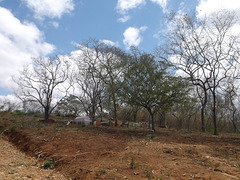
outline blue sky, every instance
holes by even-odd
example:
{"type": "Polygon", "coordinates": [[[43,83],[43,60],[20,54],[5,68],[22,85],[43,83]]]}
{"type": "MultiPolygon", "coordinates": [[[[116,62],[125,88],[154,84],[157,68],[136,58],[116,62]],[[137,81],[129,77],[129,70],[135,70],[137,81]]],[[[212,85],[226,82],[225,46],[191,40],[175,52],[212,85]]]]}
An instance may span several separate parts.
{"type": "Polygon", "coordinates": [[[142,50],[150,52],[159,44],[159,35],[167,30],[164,17],[169,13],[178,11],[196,13],[199,17],[222,8],[232,10],[240,11],[240,0],[0,0],[0,96],[11,94],[11,88],[13,85],[11,78],[22,66],[31,62],[31,57],[46,56],[53,56],[57,54],[67,55],[76,49],[76,44],[91,37],[110,43],[114,43],[122,49],[127,51],[130,45],[138,46],[142,50]]]}

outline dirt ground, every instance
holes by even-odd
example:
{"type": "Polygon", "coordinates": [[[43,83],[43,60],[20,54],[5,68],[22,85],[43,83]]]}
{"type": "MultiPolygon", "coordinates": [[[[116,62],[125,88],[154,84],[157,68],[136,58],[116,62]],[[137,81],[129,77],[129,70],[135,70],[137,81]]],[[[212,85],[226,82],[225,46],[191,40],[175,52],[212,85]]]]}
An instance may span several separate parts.
{"type": "Polygon", "coordinates": [[[46,179],[57,180],[65,180],[66,178],[58,172],[57,172],[53,170],[45,170],[41,168],[36,164],[37,160],[37,159],[34,158],[26,155],[25,153],[21,152],[15,147],[7,141],[5,140],[7,139],[2,136],[0,136],[0,179],[3,180],[27,179],[38,180],[46,179]]]}
{"type": "Polygon", "coordinates": [[[4,134],[18,149],[35,159],[18,152],[14,147],[3,140],[0,141],[1,150],[0,155],[5,157],[3,162],[1,156],[0,173],[0,179],[15,179],[23,177],[22,174],[26,174],[24,178],[35,179],[63,179],[62,175],[68,179],[174,179],[182,180],[197,179],[210,179],[215,180],[240,179],[240,137],[236,135],[224,135],[214,136],[210,134],[190,133],[180,133],[162,129],[158,130],[155,134],[146,129],[141,129],[113,127],[79,127],[73,126],[67,127],[52,125],[47,125],[46,127],[7,131],[4,134]],[[47,161],[53,162],[52,170],[44,170],[37,167],[43,165],[47,161]],[[33,166],[37,161],[37,166],[33,166]]]}

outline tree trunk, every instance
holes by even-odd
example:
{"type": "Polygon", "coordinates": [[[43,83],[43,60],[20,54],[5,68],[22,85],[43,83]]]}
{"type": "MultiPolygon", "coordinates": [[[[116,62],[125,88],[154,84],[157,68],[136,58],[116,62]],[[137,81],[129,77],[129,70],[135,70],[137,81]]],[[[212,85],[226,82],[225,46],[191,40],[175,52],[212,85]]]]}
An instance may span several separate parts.
{"type": "Polygon", "coordinates": [[[148,126],[149,130],[151,127],[151,115],[149,113],[148,126]]]}
{"type": "Polygon", "coordinates": [[[115,93],[113,93],[113,101],[114,111],[114,115],[115,125],[116,127],[118,122],[117,119],[117,106],[115,97],[115,93]]]}
{"type": "Polygon", "coordinates": [[[237,127],[235,121],[235,117],[236,109],[235,107],[232,113],[232,119],[233,129],[234,133],[237,133],[237,127]]]}
{"type": "Polygon", "coordinates": [[[212,109],[213,113],[213,117],[214,131],[214,135],[218,135],[217,128],[217,123],[216,108],[216,97],[215,90],[214,88],[212,93],[213,95],[213,111],[212,109]]]}
{"type": "Polygon", "coordinates": [[[96,112],[95,101],[92,106],[92,110],[90,114],[90,119],[92,120],[91,124],[94,125],[95,117],[96,112]]]}
{"type": "Polygon", "coordinates": [[[159,123],[159,127],[162,128],[166,128],[166,112],[164,111],[160,113],[159,123]]]}
{"type": "Polygon", "coordinates": [[[177,131],[179,131],[182,127],[182,119],[183,118],[179,117],[173,113],[172,114],[177,120],[177,131]]]}
{"type": "Polygon", "coordinates": [[[133,111],[133,121],[136,122],[137,118],[137,111],[133,111]]]}
{"type": "Polygon", "coordinates": [[[204,114],[205,106],[202,105],[201,110],[201,116],[202,128],[202,132],[206,132],[205,118],[204,114]]]}
{"type": "MultiPolygon", "coordinates": [[[[151,119],[152,129],[152,131],[157,131],[155,130],[154,121],[154,112],[153,114],[151,109],[148,109],[151,119]]],[[[149,122],[149,124],[150,124],[150,123],[149,122]]]]}
{"type": "Polygon", "coordinates": [[[187,117],[187,127],[189,133],[190,131],[190,127],[191,129],[190,124],[190,120],[191,116],[187,117]]]}
{"type": "Polygon", "coordinates": [[[152,131],[157,131],[155,130],[154,119],[154,114],[151,114],[152,127],[152,131]]]}
{"type": "Polygon", "coordinates": [[[207,93],[205,89],[204,90],[204,99],[202,103],[201,112],[201,116],[202,128],[202,132],[206,132],[205,117],[205,113],[204,115],[205,108],[207,104],[207,99],[208,101],[207,97],[207,93]]]}
{"type": "Polygon", "coordinates": [[[99,104],[100,108],[100,113],[101,111],[100,116],[101,120],[99,121],[103,122],[103,109],[101,103],[99,104]]]}
{"type": "Polygon", "coordinates": [[[44,111],[44,120],[45,120],[49,119],[50,113],[49,114],[50,109],[49,106],[46,106],[44,109],[45,113],[44,111]]]}

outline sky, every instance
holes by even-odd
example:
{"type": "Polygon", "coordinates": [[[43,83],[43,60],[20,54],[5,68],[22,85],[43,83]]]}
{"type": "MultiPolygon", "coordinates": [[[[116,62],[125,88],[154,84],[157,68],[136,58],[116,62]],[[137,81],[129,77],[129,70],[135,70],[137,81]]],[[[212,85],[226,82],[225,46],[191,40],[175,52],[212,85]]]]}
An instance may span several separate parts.
{"type": "Polygon", "coordinates": [[[14,85],[11,78],[24,66],[32,62],[32,57],[51,57],[58,54],[65,55],[69,55],[76,50],[78,44],[90,38],[95,38],[110,44],[115,45],[124,50],[128,51],[130,46],[134,45],[147,52],[151,52],[161,41],[161,34],[167,31],[166,16],[172,12],[178,12],[195,13],[198,18],[202,17],[215,11],[223,9],[235,11],[240,14],[240,0],[0,0],[0,97],[9,97],[12,93],[11,89],[14,85]]]}

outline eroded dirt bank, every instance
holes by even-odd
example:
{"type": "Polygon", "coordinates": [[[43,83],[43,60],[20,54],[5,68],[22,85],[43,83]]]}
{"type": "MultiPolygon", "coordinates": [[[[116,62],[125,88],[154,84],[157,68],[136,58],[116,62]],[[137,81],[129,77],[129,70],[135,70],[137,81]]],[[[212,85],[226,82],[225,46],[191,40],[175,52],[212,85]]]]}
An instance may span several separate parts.
{"type": "Polygon", "coordinates": [[[37,159],[26,155],[26,154],[20,151],[10,143],[4,137],[0,136],[0,179],[3,180],[11,180],[24,179],[41,180],[45,179],[58,180],[65,180],[66,178],[62,175],[54,170],[48,170],[42,169],[36,164],[37,160],[37,159]]]}
{"type": "Polygon", "coordinates": [[[29,129],[13,131],[9,131],[5,133],[9,140],[25,153],[38,158],[43,162],[49,160],[54,162],[55,170],[59,172],[69,179],[215,179],[240,179],[240,136],[218,136],[194,134],[182,134],[164,131],[153,134],[146,130],[138,130],[123,128],[88,128],[68,128],[64,129],[54,128],[29,129]]]}

